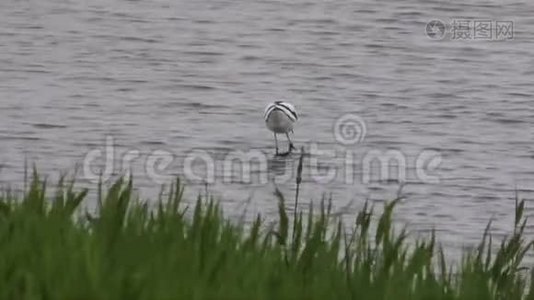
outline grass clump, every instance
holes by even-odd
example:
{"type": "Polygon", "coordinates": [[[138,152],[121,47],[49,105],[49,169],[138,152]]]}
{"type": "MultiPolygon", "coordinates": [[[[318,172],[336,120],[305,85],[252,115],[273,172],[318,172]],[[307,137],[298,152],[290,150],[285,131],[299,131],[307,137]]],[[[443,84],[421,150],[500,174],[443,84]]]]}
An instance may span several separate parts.
{"type": "Polygon", "coordinates": [[[278,190],[279,218],[275,225],[268,226],[260,214],[249,227],[226,220],[217,202],[199,198],[191,208],[183,202],[183,186],[178,179],[171,187],[167,198],[159,200],[155,210],[134,198],[132,181],[119,180],[104,192],[99,188],[98,215],[82,212],[79,207],[87,194],[87,190],[76,191],[73,183],[65,184],[62,179],[54,196],[47,195],[47,184],[34,174],[33,180],[22,198],[6,193],[0,197],[0,299],[485,299],[534,299],[533,283],[522,260],[533,244],[524,240],[525,220],[523,216],[524,202],[517,201],[514,232],[495,249],[488,227],[478,247],[465,252],[461,263],[453,267],[447,264],[443,251],[437,244],[433,234],[426,240],[408,243],[406,231],[393,231],[392,214],[399,200],[387,203],[373,226],[373,208],[368,204],[359,212],[351,231],[347,232],[341,221],[332,216],[329,202],[322,202],[318,209],[311,206],[306,214],[296,211],[288,217],[284,196],[278,190]]]}

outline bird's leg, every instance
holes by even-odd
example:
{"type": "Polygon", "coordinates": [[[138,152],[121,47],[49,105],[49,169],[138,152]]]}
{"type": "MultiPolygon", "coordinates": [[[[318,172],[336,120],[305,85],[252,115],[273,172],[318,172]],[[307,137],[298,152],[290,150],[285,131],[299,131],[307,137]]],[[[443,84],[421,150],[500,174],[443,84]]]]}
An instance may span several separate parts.
{"type": "Polygon", "coordinates": [[[296,150],[296,149],[293,144],[290,138],[288,133],[286,133],[286,136],[288,140],[289,144],[289,148],[288,152],[291,152],[292,150],[296,150]]]}
{"type": "Polygon", "coordinates": [[[276,154],[277,156],[279,152],[278,151],[278,143],[276,133],[274,133],[275,144],[276,154]]]}

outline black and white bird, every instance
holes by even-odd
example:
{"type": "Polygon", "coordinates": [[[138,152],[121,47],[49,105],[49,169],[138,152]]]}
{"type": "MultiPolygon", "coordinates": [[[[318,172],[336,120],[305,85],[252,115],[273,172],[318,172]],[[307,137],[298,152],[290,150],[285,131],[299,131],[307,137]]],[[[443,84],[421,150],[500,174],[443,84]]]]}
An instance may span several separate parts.
{"type": "Polygon", "coordinates": [[[281,101],[276,101],[270,104],[266,107],[264,117],[266,124],[267,128],[272,131],[274,135],[276,151],[276,155],[286,155],[290,153],[295,148],[289,136],[289,132],[293,132],[293,127],[294,123],[298,120],[298,116],[295,109],[293,105],[287,102],[281,101]],[[279,154],[278,147],[277,134],[285,134],[288,140],[289,146],[288,151],[284,153],[279,154]]]}

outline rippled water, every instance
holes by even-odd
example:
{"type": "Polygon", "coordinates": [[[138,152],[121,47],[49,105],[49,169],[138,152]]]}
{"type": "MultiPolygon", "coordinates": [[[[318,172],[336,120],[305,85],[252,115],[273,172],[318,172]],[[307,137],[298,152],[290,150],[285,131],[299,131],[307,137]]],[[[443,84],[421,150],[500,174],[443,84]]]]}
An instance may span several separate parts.
{"type": "MultiPolygon", "coordinates": [[[[335,151],[306,157],[302,199],[320,201],[322,193],[332,193],[335,208],[350,217],[367,199],[378,201],[395,197],[399,181],[364,184],[363,158],[372,151],[394,150],[406,157],[407,179],[403,191],[407,197],[398,210],[398,220],[421,232],[436,227],[445,243],[454,247],[477,240],[490,217],[496,217],[495,230],[503,232],[511,226],[515,190],[525,199],[534,197],[534,107],[532,103],[534,71],[534,5],[529,2],[483,1],[358,1],[76,1],[72,0],[0,1],[0,181],[5,185],[22,184],[25,157],[49,175],[72,169],[89,151],[103,148],[107,136],[113,136],[119,162],[123,152],[137,149],[142,156],[129,165],[147,198],[159,190],[143,167],[148,155],[157,150],[176,155],[170,166],[157,174],[184,174],[184,163],[198,150],[206,151],[219,164],[234,150],[265,152],[269,165],[254,172],[252,183],[225,182],[219,167],[210,191],[222,198],[229,213],[239,213],[248,198],[252,210],[271,214],[277,205],[272,194],[274,184],[259,180],[267,171],[269,180],[295,169],[298,155],[273,159],[273,136],[265,129],[261,113],[268,102],[279,98],[293,102],[301,116],[294,135],[295,145],[335,151]],[[450,35],[438,41],[426,37],[425,26],[433,18],[448,22],[456,18],[514,22],[513,40],[454,40],[450,35]],[[333,130],[336,120],[350,112],[364,120],[368,131],[361,143],[346,146],[337,142],[333,130]],[[415,160],[423,150],[434,150],[443,157],[440,166],[430,174],[440,178],[439,183],[421,182],[415,176],[415,160]],[[312,159],[319,161],[321,173],[337,168],[338,178],[323,184],[310,175],[312,159]],[[355,177],[351,180],[344,179],[346,169],[355,177]],[[345,154],[355,155],[347,164],[345,154]]],[[[278,186],[291,198],[294,188],[293,179],[278,186]]],[[[192,194],[203,191],[202,183],[189,187],[192,194]]]]}

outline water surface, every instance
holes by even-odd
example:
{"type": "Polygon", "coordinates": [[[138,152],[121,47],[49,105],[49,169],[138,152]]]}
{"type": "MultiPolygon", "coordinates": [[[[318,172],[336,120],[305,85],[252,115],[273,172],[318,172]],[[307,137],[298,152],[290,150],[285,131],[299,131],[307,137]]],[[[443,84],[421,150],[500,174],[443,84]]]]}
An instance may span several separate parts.
{"type": "MultiPolygon", "coordinates": [[[[252,183],[224,182],[220,170],[209,190],[222,199],[229,214],[239,214],[248,198],[250,211],[271,214],[276,208],[272,183],[261,182],[260,176],[266,172],[270,180],[296,168],[297,155],[275,160],[272,135],[265,129],[261,113],[268,102],[280,98],[293,102],[301,116],[294,135],[295,145],[336,151],[334,158],[324,154],[307,157],[302,194],[303,203],[320,200],[322,193],[331,193],[335,208],[350,218],[366,199],[378,201],[394,198],[400,183],[395,180],[371,184],[362,183],[362,160],[369,151],[396,150],[412,161],[424,150],[438,151],[443,161],[432,174],[440,177],[439,183],[421,182],[415,176],[415,164],[407,162],[406,197],[399,208],[398,221],[422,232],[436,227],[443,241],[454,248],[477,240],[490,217],[495,217],[495,231],[503,233],[511,226],[515,192],[527,199],[534,197],[534,108],[532,104],[534,72],[534,5],[529,2],[481,1],[334,1],[71,1],[67,0],[25,1],[2,0],[0,7],[0,181],[5,185],[22,185],[25,159],[36,163],[43,172],[53,175],[82,163],[85,153],[104,147],[106,136],[113,136],[119,163],[124,152],[137,149],[141,156],[125,169],[132,169],[145,197],[157,194],[158,187],[144,169],[148,154],[158,150],[174,153],[173,163],[158,174],[184,175],[184,161],[194,151],[206,151],[220,165],[233,150],[265,152],[269,166],[253,173],[252,183]],[[455,18],[514,21],[514,39],[508,40],[432,40],[425,33],[426,23],[435,18],[448,22],[455,18]],[[367,134],[361,143],[346,146],[337,142],[332,129],[337,119],[350,112],[366,122],[367,134]],[[315,157],[325,172],[334,167],[341,171],[336,179],[322,184],[310,176],[309,162],[315,157]],[[355,160],[349,164],[355,179],[346,184],[346,153],[354,154],[355,160]]],[[[278,186],[291,198],[294,190],[293,179],[278,186]]],[[[190,194],[204,191],[203,185],[191,183],[190,194]]]]}

